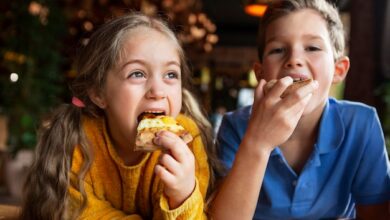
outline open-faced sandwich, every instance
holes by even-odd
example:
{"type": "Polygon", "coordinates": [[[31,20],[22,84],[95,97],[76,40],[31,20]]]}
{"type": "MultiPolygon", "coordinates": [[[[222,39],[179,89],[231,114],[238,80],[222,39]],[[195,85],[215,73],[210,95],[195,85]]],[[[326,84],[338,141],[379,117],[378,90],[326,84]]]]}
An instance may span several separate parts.
{"type": "MultiPolygon", "coordinates": [[[[306,79],[296,78],[298,79],[293,79],[293,84],[292,84],[288,87],[286,89],[282,94],[280,97],[283,98],[289,94],[293,91],[308,84],[313,80],[311,79],[306,79]]],[[[271,80],[265,85],[264,90],[264,94],[268,93],[269,91],[274,85],[274,84],[278,81],[274,79],[272,80],[271,80]]]]}
{"type": "Polygon", "coordinates": [[[153,143],[153,139],[156,137],[156,133],[162,130],[166,130],[174,133],[180,137],[185,143],[189,143],[193,138],[189,132],[188,132],[180,125],[177,122],[173,117],[164,115],[160,113],[145,113],[140,116],[139,123],[137,129],[137,133],[135,150],[149,151],[153,151],[162,148],[153,143]]]}

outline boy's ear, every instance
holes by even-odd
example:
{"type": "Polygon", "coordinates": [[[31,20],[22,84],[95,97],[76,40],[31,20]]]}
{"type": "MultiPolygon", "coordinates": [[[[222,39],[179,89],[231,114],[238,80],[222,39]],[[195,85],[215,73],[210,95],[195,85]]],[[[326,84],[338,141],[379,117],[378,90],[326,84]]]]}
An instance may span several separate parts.
{"type": "Polygon", "coordinates": [[[335,69],[332,83],[337,83],[342,82],[345,78],[348,72],[350,65],[350,61],[348,57],[346,56],[342,56],[342,57],[338,59],[335,63],[335,69]]]}
{"type": "Polygon", "coordinates": [[[262,74],[262,64],[259,62],[255,62],[253,65],[253,69],[255,73],[257,81],[260,82],[260,81],[263,77],[262,74]]]}
{"type": "Polygon", "coordinates": [[[104,97],[94,89],[90,89],[89,91],[88,89],[88,94],[92,102],[100,108],[103,109],[107,108],[106,107],[106,102],[104,97]]]}

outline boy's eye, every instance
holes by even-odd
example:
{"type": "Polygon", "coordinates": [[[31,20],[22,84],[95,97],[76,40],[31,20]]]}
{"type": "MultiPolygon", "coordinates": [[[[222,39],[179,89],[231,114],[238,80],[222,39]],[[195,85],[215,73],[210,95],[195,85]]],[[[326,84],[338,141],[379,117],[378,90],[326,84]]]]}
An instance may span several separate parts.
{"type": "Polygon", "coordinates": [[[286,50],[283,48],[273,48],[275,49],[271,49],[269,52],[269,54],[277,54],[282,53],[286,50]]]}
{"type": "Polygon", "coordinates": [[[169,72],[166,74],[166,78],[173,79],[178,79],[179,78],[179,74],[175,72],[169,72]]]}
{"type": "Polygon", "coordinates": [[[310,46],[305,49],[308,51],[319,51],[322,50],[318,47],[314,46],[310,46]]]}
{"type": "Polygon", "coordinates": [[[141,78],[145,77],[145,74],[143,72],[139,71],[137,71],[130,73],[131,74],[127,77],[130,78],[141,78]]]}

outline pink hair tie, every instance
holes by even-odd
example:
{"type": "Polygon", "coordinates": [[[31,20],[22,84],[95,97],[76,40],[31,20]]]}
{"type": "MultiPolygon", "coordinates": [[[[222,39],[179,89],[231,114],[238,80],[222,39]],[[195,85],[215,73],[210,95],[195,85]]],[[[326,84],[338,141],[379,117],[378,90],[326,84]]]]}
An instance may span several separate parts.
{"type": "Polygon", "coordinates": [[[72,104],[75,106],[80,108],[84,108],[85,106],[85,105],[80,99],[76,97],[72,97],[72,104]]]}

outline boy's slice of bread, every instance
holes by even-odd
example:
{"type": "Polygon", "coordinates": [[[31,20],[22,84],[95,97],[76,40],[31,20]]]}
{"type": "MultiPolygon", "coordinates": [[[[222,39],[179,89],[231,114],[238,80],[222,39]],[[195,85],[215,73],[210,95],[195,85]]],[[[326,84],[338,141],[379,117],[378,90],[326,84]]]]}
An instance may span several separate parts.
{"type": "Polygon", "coordinates": [[[177,122],[173,117],[162,115],[145,114],[139,124],[137,128],[137,133],[135,150],[146,151],[152,151],[157,150],[162,148],[162,147],[154,144],[152,140],[156,137],[156,133],[160,131],[165,130],[172,132],[179,136],[185,143],[189,143],[193,139],[191,135],[180,125],[177,122]]]}
{"type": "MultiPolygon", "coordinates": [[[[283,98],[289,94],[297,89],[302,87],[308,84],[313,80],[311,79],[294,79],[293,85],[292,83],[289,87],[285,88],[287,89],[282,93],[283,94],[279,97],[283,98]]],[[[270,80],[264,87],[264,94],[267,94],[272,87],[274,86],[277,81],[278,80],[272,79],[274,80],[270,80]]]]}

